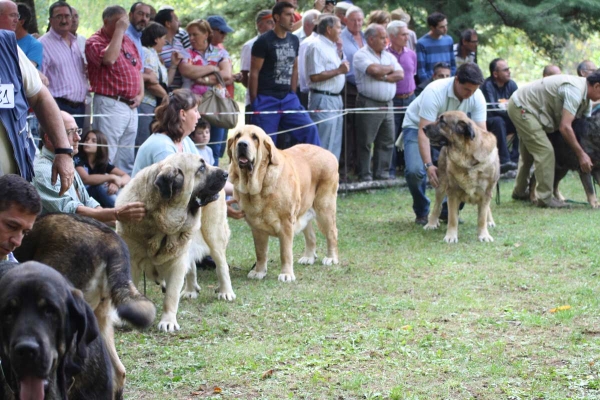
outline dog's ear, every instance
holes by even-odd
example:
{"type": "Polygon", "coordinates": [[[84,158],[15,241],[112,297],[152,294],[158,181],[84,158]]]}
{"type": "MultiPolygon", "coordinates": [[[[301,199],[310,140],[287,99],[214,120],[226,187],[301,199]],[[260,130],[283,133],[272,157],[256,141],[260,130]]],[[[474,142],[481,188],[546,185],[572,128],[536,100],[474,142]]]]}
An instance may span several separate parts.
{"type": "Polygon", "coordinates": [[[235,137],[236,136],[232,137],[227,140],[227,145],[226,147],[227,151],[227,155],[231,163],[232,161],[233,163],[233,146],[235,141],[235,137]]]}
{"type": "Polygon", "coordinates": [[[183,187],[184,183],[184,176],[182,171],[178,168],[167,166],[159,173],[154,182],[154,184],[158,189],[163,199],[168,200],[172,198],[176,195],[180,193],[183,187]]]}
{"type": "Polygon", "coordinates": [[[272,140],[270,136],[268,136],[264,141],[264,145],[266,150],[267,150],[270,163],[270,164],[275,165],[279,165],[280,163],[280,157],[277,149],[272,140]]]}
{"type": "Polygon", "coordinates": [[[67,308],[68,316],[72,332],[76,334],[76,350],[77,354],[83,361],[87,356],[87,351],[89,344],[95,340],[99,335],[99,330],[95,316],[91,308],[84,299],[82,292],[78,289],[72,288],[68,294],[67,303],[67,308]]]}
{"type": "Polygon", "coordinates": [[[475,132],[471,124],[471,123],[461,120],[459,120],[456,125],[456,132],[463,135],[468,138],[472,140],[475,138],[475,132]]]}

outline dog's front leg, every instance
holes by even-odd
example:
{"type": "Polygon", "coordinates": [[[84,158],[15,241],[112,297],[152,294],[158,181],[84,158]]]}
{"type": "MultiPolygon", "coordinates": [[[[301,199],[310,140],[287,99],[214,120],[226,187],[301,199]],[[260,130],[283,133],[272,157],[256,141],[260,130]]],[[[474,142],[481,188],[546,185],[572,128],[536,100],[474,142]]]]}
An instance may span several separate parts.
{"type": "Polygon", "coordinates": [[[293,270],[293,225],[290,223],[286,223],[282,221],[281,229],[279,234],[280,250],[280,255],[282,266],[281,272],[278,278],[279,281],[286,282],[290,282],[295,281],[295,276],[293,270]]]}
{"type": "Polygon", "coordinates": [[[436,189],[435,194],[435,204],[433,209],[430,213],[428,219],[428,223],[424,227],[425,230],[430,230],[437,229],[440,225],[439,218],[441,211],[444,195],[445,197],[445,190],[442,188],[445,187],[440,184],[436,189]]]}
{"type": "Polygon", "coordinates": [[[460,202],[456,197],[452,196],[448,196],[447,204],[448,208],[448,226],[445,238],[443,239],[447,243],[458,243],[458,214],[460,202]]]}
{"type": "MultiPolygon", "coordinates": [[[[591,174],[586,174],[582,172],[579,172],[580,179],[584,188],[588,202],[593,208],[600,208],[594,190],[592,176],[591,174]]],[[[598,179],[600,172],[595,172],[596,179],[598,179]]]]}
{"type": "Polygon", "coordinates": [[[180,329],[176,316],[177,315],[180,293],[183,287],[185,276],[188,268],[189,258],[186,250],[186,255],[177,260],[165,277],[166,285],[165,295],[163,305],[163,314],[161,320],[158,325],[158,329],[167,332],[173,332],[180,329]]]}
{"type": "Polygon", "coordinates": [[[257,258],[254,269],[251,270],[248,274],[248,278],[261,280],[266,276],[267,272],[267,265],[268,245],[269,235],[266,233],[257,229],[252,229],[252,233],[255,247],[256,257],[257,258]]]}
{"type": "Polygon", "coordinates": [[[491,219],[491,211],[490,206],[491,198],[486,198],[478,204],[478,237],[479,241],[484,242],[492,242],[494,241],[493,237],[489,233],[487,228],[488,226],[488,215],[491,219]]]}

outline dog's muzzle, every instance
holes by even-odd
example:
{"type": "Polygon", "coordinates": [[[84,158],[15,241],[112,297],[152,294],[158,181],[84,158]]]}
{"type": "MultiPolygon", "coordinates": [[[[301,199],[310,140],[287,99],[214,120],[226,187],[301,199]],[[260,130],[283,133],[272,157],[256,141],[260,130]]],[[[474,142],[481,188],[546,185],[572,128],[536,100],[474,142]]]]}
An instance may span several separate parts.
{"type": "Polygon", "coordinates": [[[253,164],[248,157],[248,145],[245,141],[241,141],[237,143],[237,157],[238,165],[240,169],[247,169],[251,172],[253,169],[253,164]]]}

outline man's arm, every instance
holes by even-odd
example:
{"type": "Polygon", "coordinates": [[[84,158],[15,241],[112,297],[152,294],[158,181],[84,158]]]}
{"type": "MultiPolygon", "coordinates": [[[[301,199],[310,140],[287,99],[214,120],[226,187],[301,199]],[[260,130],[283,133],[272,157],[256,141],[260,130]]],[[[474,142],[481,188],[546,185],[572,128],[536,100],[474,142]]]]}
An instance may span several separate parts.
{"type": "Polygon", "coordinates": [[[563,108],[562,112],[562,116],[559,128],[560,133],[567,143],[575,153],[578,159],[582,172],[587,173],[591,172],[593,165],[591,160],[587,153],[582,149],[576,138],[576,136],[572,128],[572,123],[575,117],[570,112],[563,108]]]}
{"type": "MultiPolygon", "coordinates": [[[[29,103],[45,132],[49,136],[50,140],[55,148],[71,148],[64,126],[64,124],[58,106],[47,88],[43,85],[39,92],[28,98],[29,103]]],[[[74,178],[74,167],[71,155],[67,154],[60,154],[55,156],[52,169],[51,183],[54,185],[57,180],[57,176],[60,176],[61,187],[59,193],[61,197],[69,188],[73,182],[74,178]]]]}
{"type": "Polygon", "coordinates": [[[93,218],[99,221],[104,222],[125,221],[129,222],[136,221],[141,221],[144,217],[146,213],[144,203],[138,202],[134,202],[115,208],[105,208],[99,207],[93,208],[81,205],[77,207],[76,212],[78,214],[93,218]]]}
{"type": "Polygon", "coordinates": [[[404,79],[404,70],[402,69],[396,69],[390,74],[386,77],[385,81],[395,83],[399,81],[404,79]]]}
{"type": "Polygon", "coordinates": [[[343,61],[338,68],[332,70],[326,71],[316,74],[310,75],[309,78],[311,82],[320,82],[328,80],[336,76],[348,73],[350,65],[348,61],[343,61]]]}
{"type": "Polygon", "coordinates": [[[298,88],[298,57],[295,57],[292,71],[291,82],[291,91],[295,93],[297,86],[298,88]]]}
{"type": "Polygon", "coordinates": [[[127,14],[124,14],[122,18],[117,21],[115,30],[112,37],[110,42],[104,53],[102,64],[110,66],[114,64],[118,58],[121,51],[123,38],[126,30],[129,25],[129,20],[127,14]]]}
{"type": "Polygon", "coordinates": [[[366,70],[366,73],[374,78],[379,80],[383,80],[384,75],[390,75],[395,72],[394,71],[394,66],[392,65],[384,65],[373,63],[368,66],[366,70]]]}
{"type": "MultiPolygon", "coordinates": [[[[418,139],[419,151],[424,164],[432,163],[431,154],[430,143],[429,138],[425,135],[424,131],[424,127],[430,124],[434,123],[434,121],[427,120],[423,118],[420,118],[419,126],[418,131],[418,139]]],[[[437,176],[437,167],[432,165],[433,166],[428,167],[426,171],[431,185],[436,189],[439,183],[437,176]]]]}
{"type": "Polygon", "coordinates": [[[255,100],[257,96],[258,84],[258,79],[259,73],[264,63],[264,58],[260,58],[258,57],[252,56],[251,60],[251,64],[249,78],[249,92],[251,104],[255,100]]]}

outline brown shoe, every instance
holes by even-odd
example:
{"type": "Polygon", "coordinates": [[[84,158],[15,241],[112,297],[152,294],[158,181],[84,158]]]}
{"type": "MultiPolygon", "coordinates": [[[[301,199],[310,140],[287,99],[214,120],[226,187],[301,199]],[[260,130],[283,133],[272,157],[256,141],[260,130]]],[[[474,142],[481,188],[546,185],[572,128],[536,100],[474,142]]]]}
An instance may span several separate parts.
{"type": "Polygon", "coordinates": [[[570,205],[557,199],[553,197],[554,198],[551,198],[549,202],[544,202],[538,199],[537,202],[537,206],[543,208],[550,208],[557,209],[570,208],[570,205]]]}

